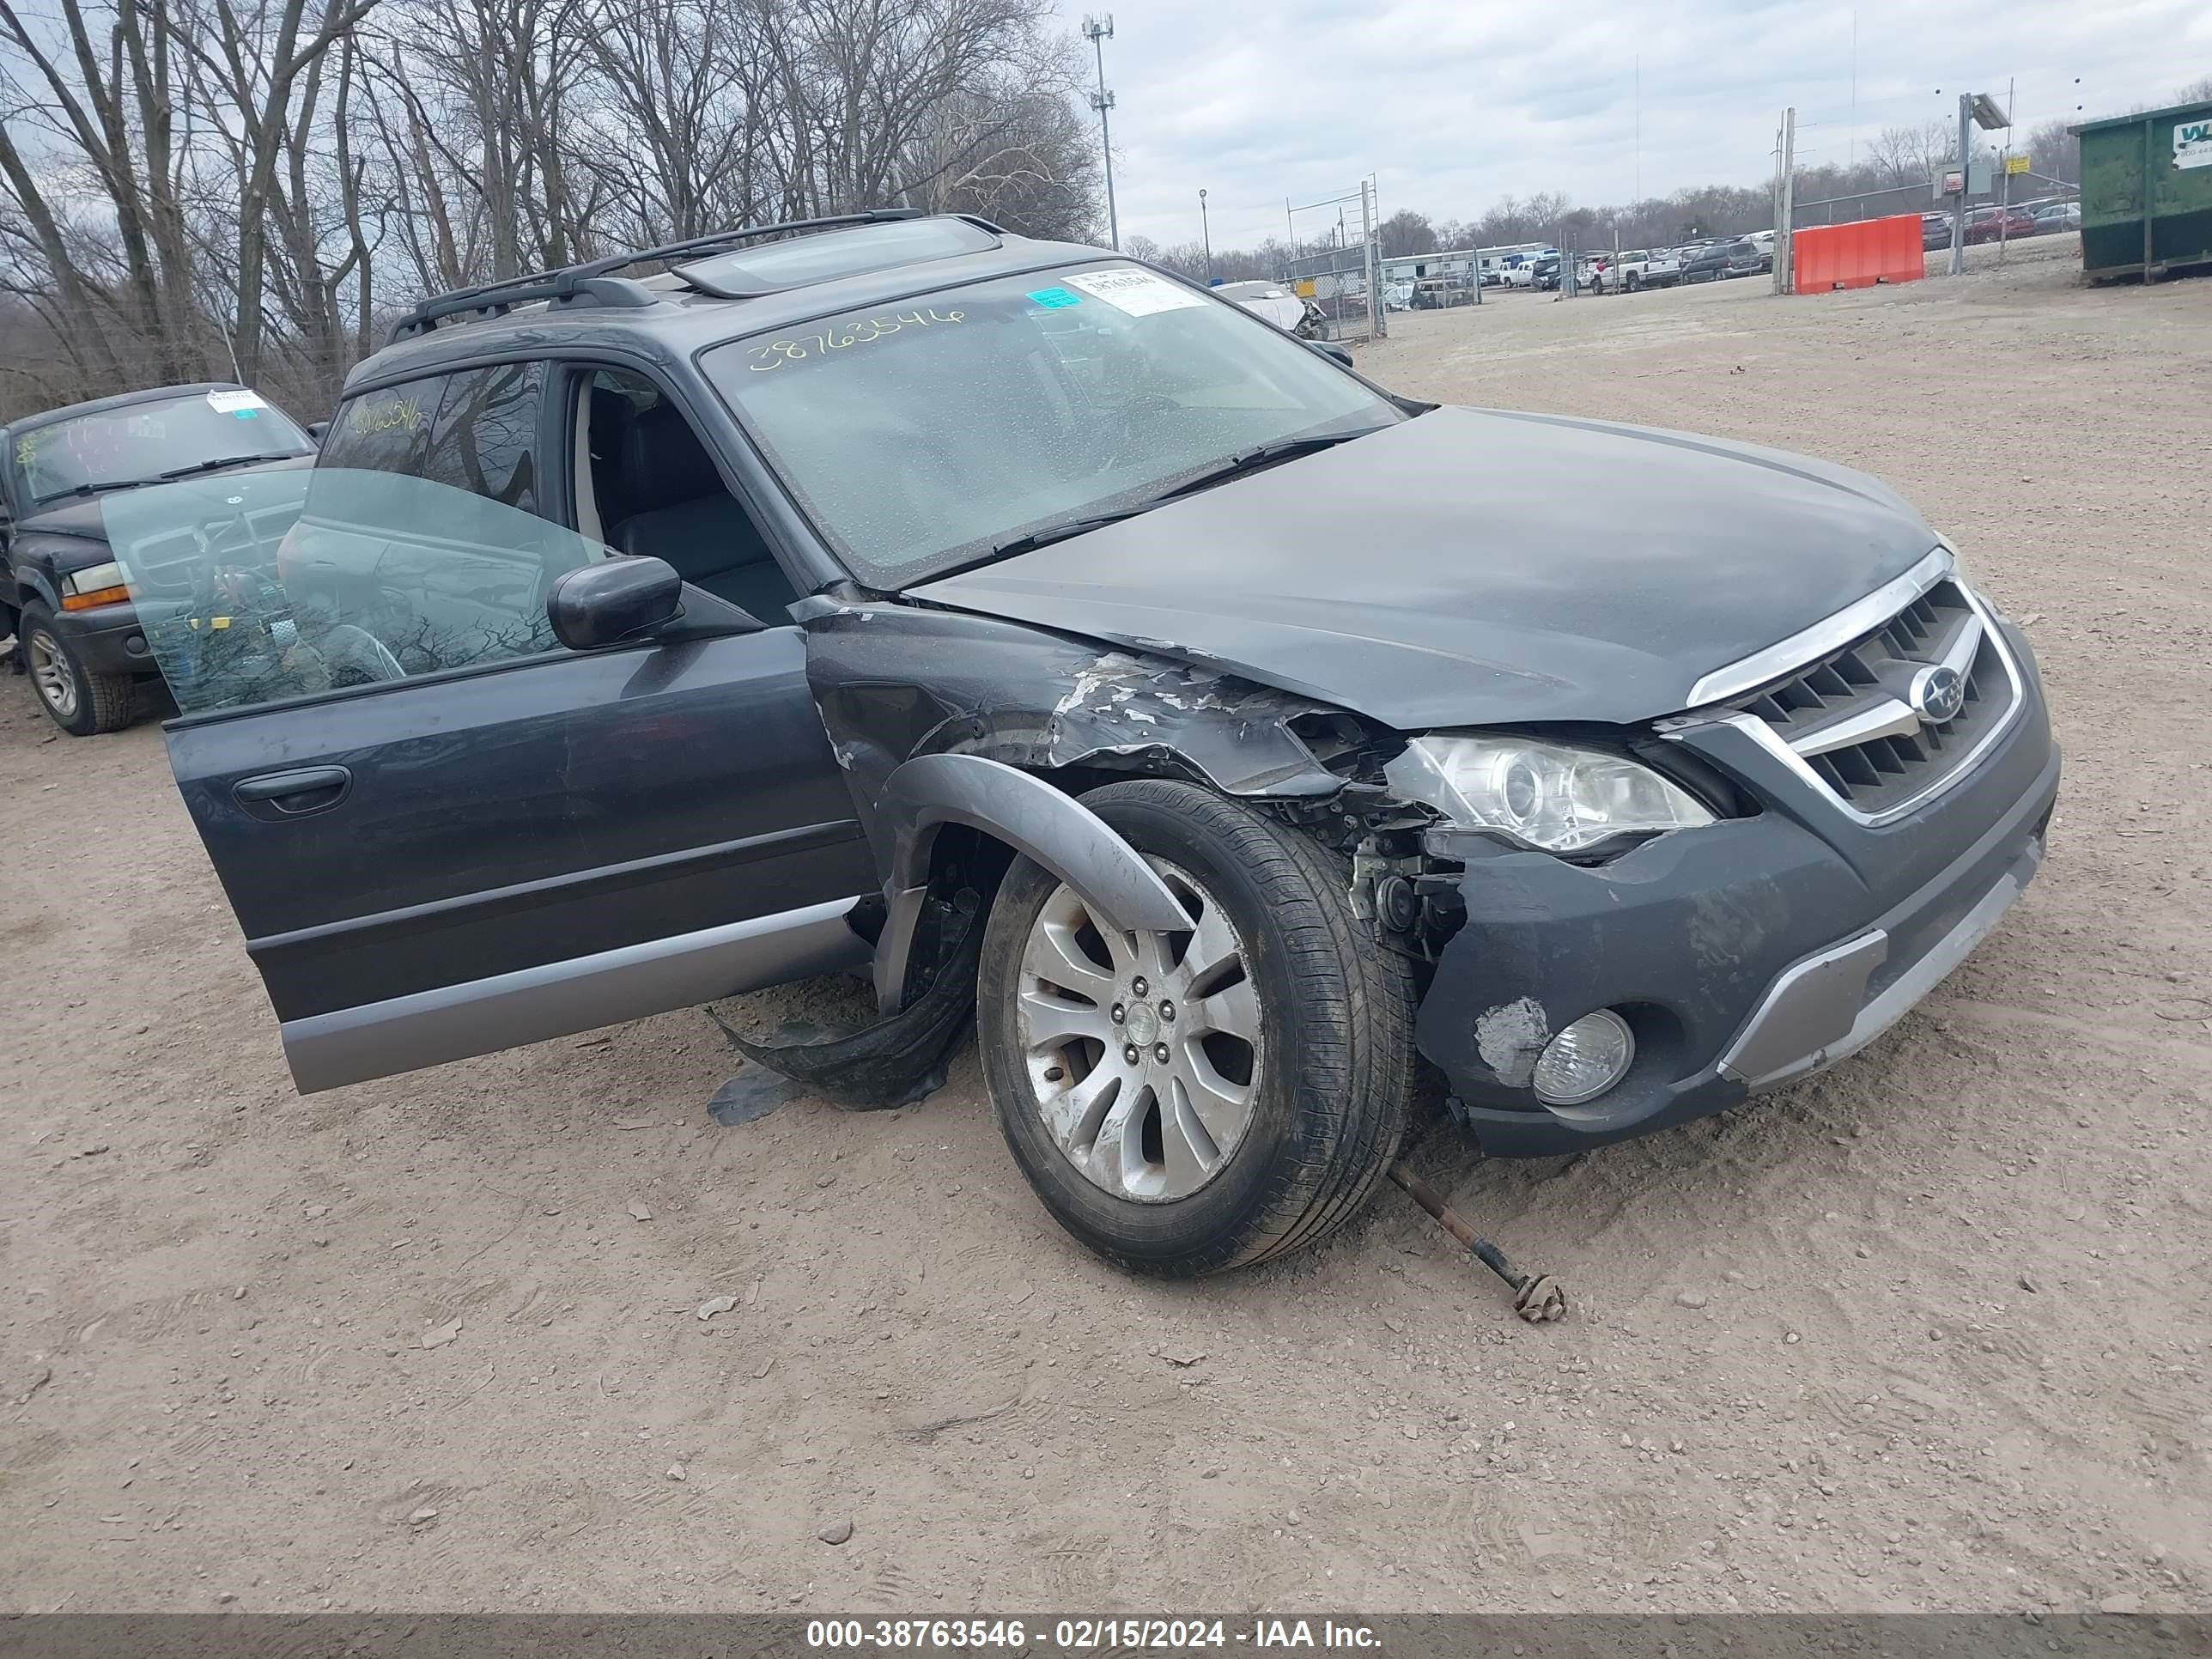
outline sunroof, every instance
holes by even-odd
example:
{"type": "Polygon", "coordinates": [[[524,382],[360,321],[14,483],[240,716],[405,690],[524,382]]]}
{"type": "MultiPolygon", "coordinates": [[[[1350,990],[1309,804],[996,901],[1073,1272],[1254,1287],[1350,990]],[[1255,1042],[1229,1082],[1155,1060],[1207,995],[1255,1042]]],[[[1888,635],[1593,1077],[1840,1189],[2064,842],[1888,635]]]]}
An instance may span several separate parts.
{"type": "Polygon", "coordinates": [[[996,249],[1000,239],[968,220],[942,217],[903,221],[821,233],[714,256],[676,267],[676,273],[698,290],[723,299],[753,297],[907,264],[996,249]]]}

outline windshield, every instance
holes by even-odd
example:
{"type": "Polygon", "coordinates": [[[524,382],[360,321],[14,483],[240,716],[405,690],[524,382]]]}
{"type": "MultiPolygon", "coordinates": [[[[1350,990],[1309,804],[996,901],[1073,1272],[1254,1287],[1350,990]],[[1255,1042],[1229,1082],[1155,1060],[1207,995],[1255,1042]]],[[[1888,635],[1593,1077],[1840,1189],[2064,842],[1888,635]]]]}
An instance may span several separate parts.
{"type": "Polygon", "coordinates": [[[313,442],[288,416],[249,390],[220,388],[105,410],[33,426],[16,432],[6,459],[16,475],[16,496],[33,507],[73,495],[161,480],[212,463],[298,456],[312,453],[313,442]]]}
{"type": "Polygon", "coordinates": [[[910,301],[742,339],[706,352],[702,364],[826,538],[857,574],[874,586],[894,588],[989,556],[993,550],[1064,522],[1141,507],[1231,459],[1288,440],[1358,434],[1406,418],[1394,404],[1243,309],[1135,266],[1105,261],[963,286],[910,301]]]}

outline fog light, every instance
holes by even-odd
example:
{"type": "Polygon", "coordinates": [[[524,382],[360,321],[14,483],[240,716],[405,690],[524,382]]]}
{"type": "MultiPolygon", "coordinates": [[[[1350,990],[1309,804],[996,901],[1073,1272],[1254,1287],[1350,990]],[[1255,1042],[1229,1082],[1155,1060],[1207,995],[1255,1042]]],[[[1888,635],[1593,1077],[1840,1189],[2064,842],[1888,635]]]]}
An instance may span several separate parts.
{"type": "Polygon", "coordinates": [[[1636,1051],[1633,1035],[1626,1023],[1612,1011],[1601,1010],[1579,1018],[1565,1028],[1544,1048],[1534,1072],[1534,1087],[1538,1098],[1549,1106],[1572,1106],[1586,1103],[1615,1086],[1628,1072],[1636,1051]]]}

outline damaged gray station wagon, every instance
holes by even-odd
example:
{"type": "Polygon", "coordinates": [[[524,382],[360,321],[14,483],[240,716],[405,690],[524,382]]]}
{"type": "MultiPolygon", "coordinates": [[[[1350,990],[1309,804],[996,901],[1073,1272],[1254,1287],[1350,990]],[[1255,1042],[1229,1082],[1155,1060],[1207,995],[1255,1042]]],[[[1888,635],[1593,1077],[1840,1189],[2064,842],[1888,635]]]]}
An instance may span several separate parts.
{"type": "Polygon", "coordinates": [[[880,213],[715,236],[428,301],[353,376],[313,470],[191,481],[110,503],[112,545],[181,712],[167,733],[174,773],[268,989],[298,1086],[317,1091],[827,973],[870,977],[878,1015],[843,1035],[747,1052],[856,1104],[910,1099],[974,1022],[988,1088],[1012,1157],[1054,1218],[1085,1245],[1134,1270],[1194,1274],[1316,1240],[1358,1210],[1399,1149],[1424,1066],[1492,1154],[1559,1155],[1724,1109],[1852,1054],[1926,994],[1995,924],[2039,862],[2060,772],[2030,651],[1911,507],[1869,477],[1770,449],[1587,421],[1418,404],[1182,280],[1097,249],[1024,240],[976,219],[880,213]]]}

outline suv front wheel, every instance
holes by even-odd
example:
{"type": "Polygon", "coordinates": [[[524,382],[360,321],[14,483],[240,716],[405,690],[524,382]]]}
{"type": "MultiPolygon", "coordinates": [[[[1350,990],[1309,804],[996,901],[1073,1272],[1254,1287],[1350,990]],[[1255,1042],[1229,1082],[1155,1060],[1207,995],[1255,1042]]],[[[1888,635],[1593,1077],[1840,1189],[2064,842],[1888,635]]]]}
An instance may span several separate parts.
{"type": "Polygon", "coordinates": [[[86,666],[56,627],[52,613],[39,603],[25,606],[18,627],[18,646],[33,687],[45,710],[63,731],[75,737],[116,732],[131,723],[136,684],[131,676],[98,673],[86,666]]]}
{"type": "Polygon", "coordinates": [[[1103,925],[1075,891],[1028,859],[1016,860],[994,902],[978,978],[981,1060],[1002,1130],[1022,1172],[1060,1224],[1086,1247],[1129,1270],[1187,1277],[1260,1261],[1322,1237],[1358,1211],[1398,1150],[1411,1108],[1414,997],[1407,965],[1375,944],[1351,911],[1344,869],[1317,844],[1247,807],[1185,782],[1140,779],[1094,789],[1083,800],[1148,860],[1193,917],[1188,932],[1128,934],[1103,925]]]}

